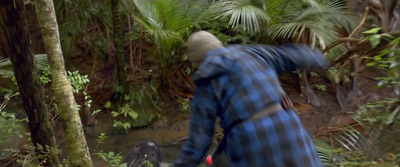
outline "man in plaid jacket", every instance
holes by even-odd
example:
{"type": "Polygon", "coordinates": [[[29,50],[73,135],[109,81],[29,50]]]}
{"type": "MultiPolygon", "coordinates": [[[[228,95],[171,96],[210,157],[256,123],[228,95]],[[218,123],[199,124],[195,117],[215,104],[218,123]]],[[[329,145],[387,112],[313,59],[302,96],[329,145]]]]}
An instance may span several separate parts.
{"type": "Polygon", "coordinates": [[[220,125],[224,130],[224,136],[226,136],[226,146],[224,150],[232,166],[249,167],[267,166],[276,167],[318,167],[322,166],[311,138],[302,125],[298,117],[291,108],[286,108],[282,105],[282,97],[286,96],[279,82],[278,73],[283,72],[289,72],[299,69],[310,69],[330,66],[320,51],[310,49],[307,45],[295,44],[287,44],[280,46],[258,45],[231,45],[224,47],[221,41],[213,35],[205,31],[199,31],[190,36],[187,43],[188,53],[188,60],[198,69],[195,73],[193,79],[196,85],[194,97],[191,103],[190,135],[178,159],[174,162],[174,166],[182,166],[186,167],[195,166],[201,162],[211,144],[214,131],[216,118],[221,117],[220,125]]]}

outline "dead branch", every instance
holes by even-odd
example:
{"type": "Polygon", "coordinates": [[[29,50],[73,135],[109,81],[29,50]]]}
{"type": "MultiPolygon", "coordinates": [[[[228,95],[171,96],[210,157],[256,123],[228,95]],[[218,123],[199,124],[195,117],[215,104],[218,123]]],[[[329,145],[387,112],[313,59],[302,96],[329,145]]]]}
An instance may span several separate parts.
{"type": "Polygon", "coordinates": [[[365,9],[362,20],[361,21],[359,24],[348,37],[348,38],[352,38],[358,30],[362,27],[365,22],[370,10],[368,6],[365,8],[365,9]]]}
{"type": "MultiPolygon", "coordinates": [[[[368,55],[368,56],[377,54],[378,53],[387,47],[387,46],[389,42],[385,40],[381,41],[379,45],[375,48],[371,48],[370,42],[369,40],[365,40],[365,41],[359,43],[350,50],[345,53],[337,59],[330,63],[333,65],[337,65],[336,64],[341,62],[345,60],[351,56],[356,53],[359,53],[359,55],[368,55]]],[[[387,33],[392,37],[397,38],[395,37],[400,37],[400,31],[396,31],[392,32],[387,33]]]]}
{"type": "Polygon", "coordinates": [[[349,37],[343,37],[345,38],[341,38],[337,40],[329,45],[324,49],[321,51],[324,53],[336,46],[344,42],[351,42],[356,43],[360,41],[361,40],[349,37]]]}

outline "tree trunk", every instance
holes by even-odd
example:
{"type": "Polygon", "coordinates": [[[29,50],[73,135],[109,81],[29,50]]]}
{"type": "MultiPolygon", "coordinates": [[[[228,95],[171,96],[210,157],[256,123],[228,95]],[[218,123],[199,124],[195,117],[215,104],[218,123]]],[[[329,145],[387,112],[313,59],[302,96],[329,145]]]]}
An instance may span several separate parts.
{"type": "Polygon", "coordinates": [[[53,2],[52,0],[37,0],[36,9],[37,16],[39,25],[40,25],[43,38],[50,65],[50,68],[52,76],[52,87],[54,91],[57,105],[57,108],[61,118],[61,122],[64,129],[66,138],[69,160],[72,166],[76,167],[81,166],[88,167],[93,166],[87,145],[78,111],[76,102],[74,98],[71,86],[67,78],[60,42],[57,22],[53,2]]]}
{"type": "Polygon", "coordinates": [[[111,0],[112,8],[113,19],[114,43],[116,49],[117,69],[117,70],[119,85],[122,86],[124,91],[127,89],[126,86],[126,82],[127,78],[125,70],[126,63],[123,45],[122,27],[122,23],[120,15],[120,1],[118,0],[111,0]]]}
{"type": "Polygon", "coordinates": [[[59,166],[59,161],[57,155],[55,155],[56,142],[53,129],[52,130],[51,122],[46,105],[44,102],[43,90],[39,82],[33,55],[30,50],[28,33],[26,27],[23,10],[23,1],[18,1],[6,0],[4,1],[0,1],[0,26],[4,33],[4,37],[6,38],[4,46],[5,54],[10,57],[14,68],[14,72],[22,99],[24,109],[27,114],[29,121],[28,125],[31,133],[32,142],[36,149],[37,154],[41,156],[40,160],[42,165],[47,166],[59,166]],[[38,150],[38,145],[40,145],[46,150],[38,150]],[[49,151],[51,153],[43,153],[43,151],[49,151]],[[50,150],[45,149],[48,145],[50,150]]]}

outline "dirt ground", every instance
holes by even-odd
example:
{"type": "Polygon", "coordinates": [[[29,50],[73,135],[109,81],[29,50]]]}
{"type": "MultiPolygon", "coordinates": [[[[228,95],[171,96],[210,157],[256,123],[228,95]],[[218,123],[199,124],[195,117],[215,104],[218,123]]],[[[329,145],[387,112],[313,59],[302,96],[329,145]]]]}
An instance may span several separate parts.
{"type": "MultiPolygon", "coordinates": [[[[358,78],[358,84],[360,92],[360,95],[350,100],[346,100],[347,111],[342,111],[338,104],[333,87],[328,83],[320,78],[310,78],[310,84],[325,84],[329,87],[327,91],[319,91],[314,89],[315,92],[324,104],[321,107],[317,108],[307,104],[305,99],[295,85],[297,81],[294,77],[281,78],[281,82],[284,89],[295,105],[300,105],[302,106],[300,110],[299,116],[306,129],[310,131],[313,135],[317,135],[320,132],[324,131],[330,124],[334,124],[333,119],[340,116],[339,120],[335,120],[336,122],[351,118],[349,112],[356,112],[361,107],[365,105],[369,102],[375,102],[390,97],[395,97],[391,88],[377,88],[378,81],[375,78],[384,76],[384,73],[377,69],[372,67],[369,67],[362,70],[358,78]]],[[[346,98],[350,91],[351,85],[344,85],[343,92],[346,98]]]]}

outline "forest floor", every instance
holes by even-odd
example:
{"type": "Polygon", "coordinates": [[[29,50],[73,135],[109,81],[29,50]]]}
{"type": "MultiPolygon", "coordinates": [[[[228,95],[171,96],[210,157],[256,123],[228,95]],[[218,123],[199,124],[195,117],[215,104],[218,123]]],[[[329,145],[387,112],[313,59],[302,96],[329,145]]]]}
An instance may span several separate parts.
{"type": "MultiPolygon", "coordinates": [[[[343,112],[339,106],[334,92],[335,88],[329,83],[321,77],[310,77],[310,83],[313,87],[315,92],[323,103],[322,107],[314,107],[306,103],[305,97],[301,93],[299,89],[297,78],[290,75],[285,74],[280,77],[281,83],[283,88],[289,97],[294,103],[300,118],[305,126],[314,136],[325,129],[331,124],[338,124],[337,119],[336,118],[340,117],[340,120],[349,119],[349,112],[355,111],[369,102],[372,102],[393,96],[392,89],[386,88],[376,88],[378,81],[373,79],[379,77],[386,75],[378,69],[369,66],[361,71],[357,81],[360,91],[360,95],[350,100],[346,100],[347,112],[343,112]],[[320,91],[315,88],[315,84],[323,84],[327,86],[327,91],[320,91]],[[332,119],[336,119],[336,123],[331,121],[332,119]]],[[[89,94],[94,97],[94,107],[102,107],[105,102],[110,99],[112,92],[111,88],[115,79],[108,77],[112,74],[107,67],[102,67],[91,79],[91,84],[88,90],[89,94]]],[[[167,124],[171,125],[175,122],[182,120],[187,120],[189,116],[188,112],[182,112],[181,105],[175,98],[162,98],[170,101],[162,101],[163,107],[159,113],[164,120],[168,120],[167,124]]],[[[351,89],[351,83],[343,86],[342,91],[346,99],[351,89]]],[[[159,96],[172,96],[164,91],[159,91],[159,96]]],[[[154,110],[147,106],[145,110],[154,112],[154,110]]],[[[83,97],[77,98],[78,103],[83,100],[83,97]]]]}
{"type": "MultiPolygon", "coordinates": [[[[384,73],[371,66],[362,70],[358,78],[358,83],[360,95],[353,99],[347,101],[347,107],[349,111],[345,112],[342,111],[337,102],[334,89],[328,82],[320,77],[310,77],[310,84],[313,85],[315,92],[323,103],[322,107],[317,108],[307,104],[305,99],[302,95],[298,88],[297,79],[291,75],[282,75],[280,78],[282,86],[295,105],[300,118],[305,128],[315,136],[319,135],[329,128],[335,127],[352,122],[351,116],[349,112],[354,111],[370,102],[384,99],[388,97],[393,96],[392,89],[386,88],[376,88],[378,81],[373,79],[384,75],[384,73]],[[315,84],[323,84],[327,85],[327,91],[319,91],[315,88],[315,84]]],[[[189,120],[189,113],[181,111],[181,107],[178,101],[164,102],[165,106],[160,111],[161,116],[152,124],[146,127],[131,131],[127,134],[123,134],[110,137],[106,144],[97,148],[107,151],[121,152],[123,156],[139,141],[145,139],[152,139],[164,146],[167,146],[174,142],[182,140],[188,135],[189,120]]],[[[98,123],[89,131],[88,138],[89,147],[93,148],[98,146],[95,143],[95,134],[106,131],[112,128],[112,121],[109,115],[104,114],[97,117],[98,123]]],[[[164,154],[168,162],[172,160],[179,154],[179,150],[179,146],[164,148],[164,154]]],[[[108,88],[114,80],[106,77],[107,73],[105,71],[98,73],[105,77],[100,79],[100,81],[96,81],[95,78],[91,78],[92,82],[108,83],[108,88]]],[[[91,94],[92,98],[97,95],[101,96],[110,95],[112,93],[105,93],[99,90],[110,90],[108,89],[97,87],[101,89],[91,91],[99,94],[91,94]]],[[[221,138],[221,130],[219,127],[216,132],[216,137],[214,144],[221,138]]],[[[346,96],[351,88],[350,84],[343,87],[343,92],[346,96]]],[[[160,96],[168,96],[168,94],[164,94],[160,91],[160,96]]],[[[101,160],[94,159],[95,162],[101,164],[101,160]]],[[[144,110],[153,110],[149,106],[144,110]]],[[[105,102],[103,102],[98,105],[99,106],[105,102]]]]}

